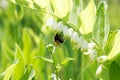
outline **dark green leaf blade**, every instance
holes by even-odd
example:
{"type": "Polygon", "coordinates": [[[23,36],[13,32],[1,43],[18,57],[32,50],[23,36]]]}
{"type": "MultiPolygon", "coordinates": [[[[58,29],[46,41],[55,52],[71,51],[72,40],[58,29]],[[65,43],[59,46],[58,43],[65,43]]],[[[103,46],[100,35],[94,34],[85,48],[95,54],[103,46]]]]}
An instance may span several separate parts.
{"type": "Polygon", "coordinates": [[[115,62],[112,62],[110,68],[110,80],[120,80],[120,69],[119,65],[115,62]]]}

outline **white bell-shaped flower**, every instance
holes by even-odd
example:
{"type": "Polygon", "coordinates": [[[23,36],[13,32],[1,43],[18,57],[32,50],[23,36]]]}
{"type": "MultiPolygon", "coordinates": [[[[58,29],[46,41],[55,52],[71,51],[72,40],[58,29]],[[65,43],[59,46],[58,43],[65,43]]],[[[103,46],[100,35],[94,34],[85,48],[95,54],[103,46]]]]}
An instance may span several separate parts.
{"type": "Polygon", "coordinates": [[[107,56],[105,55],[101,55],[103,56],[99,56],[97,59],[97,62],[102,62],[106,60],[107,56]]]}
{"type": "Polygon", "coordinates": [[[56,74],[52,73],[51,78],[52,80],[61,80],[58,76],[58,79],[56,78],[57,76],[56,74]]]}
{"type": "Polygon", "coordinates": [[[69,35],[69,31],[67,26],[64,26],[63,31],[63,35],[66,37],[70,36],[69,35]]]}
{"type": "Polygon", "coordinates": [[[88,48],[90,49],[94,49],[95,47],[95,43],[91,42],[92,43],[88,43],[88,48]]]}
{"type": "Polygon", "coordinates": [[[83,38],[81,37],[79,37],[79,41],[77,45],[76,46],[78,49],[82,47],[83,43],[83,38]]]}
{"type": "Polygon", "coordinates": [[[91,61],[92,60],[96,57],[97,53],[98,52],[94,49],[88,49],[88,53],[90,56],[91,61]]]}
{"type": "Polygon", "coordinates": [[[71,37],[71,42],[75,44],[78,44],[79,42],[79,36],[77,32],[74,32],[71,37]]]}
{"type": "Polygon", "coordinates": [[[58,25],[56,21],[54,21],[52,25],[52,31],[54,32],[58,32],[59,30],[58,29],[58,25]]]}
{"type": "Polygon", "coordinates": [[[63,30],[64,27],[62,22],[58,22],[57,26],[58,28],[58,32],[64,31],[63,30]]]}
{"type": "Polygon", "coordinates": [[[68,32],[69,30],[69,36],[73,36],[72,35],[74,32],[75,31],[71,28],[69,28],[68,32]]]}
{"type": "Polygon", "coordinates": [[[87,51],[88,49],[88,45],[87,41],[83,40],[81,46],[81,50],[83,51],[87,51]]]}
{"type": "Polygon", "coordinates": [[[54,22],[57,22],[51,17],[50,17],[47,22],[46,25],[46,26],[50,26],[51,27],[52,26],[54,22]]]}
{"type": "Polygon", "coordinates": [[[99,76],[101,73],[103,69],[103,65],[101,64],[100,64],[97,69],[96,72],[96,76],[99,76]]]}

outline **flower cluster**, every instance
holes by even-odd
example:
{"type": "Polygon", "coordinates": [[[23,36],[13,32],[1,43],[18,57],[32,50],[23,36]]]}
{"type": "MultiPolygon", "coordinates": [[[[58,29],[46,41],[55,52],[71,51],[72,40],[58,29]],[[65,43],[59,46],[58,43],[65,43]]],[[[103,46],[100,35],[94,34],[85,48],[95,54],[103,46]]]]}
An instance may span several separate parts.
{"type": "MultiPolygon", "coordinates": [[[[91,61],[95,59],[96,59],[97,62],[100,63],[104,61],[105,61],[107,56],[105,55],[100,56],[96,58],[97,54],[96,44],[93,42],[88,43],[82,36],[79,36],[77,32],[72,29],[74,28],[69,28],[61,22],[59,22],[55,21],[52,17],[48,19],[47,23],[46,24],[48,28],[49,26],[52,30],[52,32],[59,33],[61,33],[62,32],[64,37],[66,38],[70,38],[71,42],[73,43],[75,48],[78,49],[82,48],[81,49],[81,50],[85,55],[89,55],[91,61]]],[[[103,68],[103,66],[101,63],[96,71],[96,75],[99,75],[101,72],[103,68]]]]}
{"type": "MultiPolygon", "coordinates": [[[[66,38],[70,38],[71,42],[74,44],[74,48],[79,49],[81,48],[81,50],[85,55],[89,55],[90,59],[91,60],[95,59],[96,55],[97,57],[97,52],[95,43],[91,42],[89,43],[81,36],[79,36],[77,32],[72,29],[74,28],[69,28],[61,22],[57,22],[54,18],[50,17],[47,22],[46,24],[48,28],[49,26],[52,30],[52,32],[59,33],[61,33],[62,32],[64,37],[66,38]]],[[[103,59],[100,59],[104,57],[102,57],[96,60],[99,62],[101,60],[103,59]]]]}
{"type": "Polygon", "coordinates": [[[52,17],[50,18],[49,18],[46,24],[48,27],[51,27],[52,31],[58,33],[63,32],[64,37],[67,38],[69,37],[71,41],[75,46],[75,48],[79,49],[80,47],[82,51],[87,51],[88,47],[88,43],[87,42],[82,36],[80,38],[78,34],[78,33],[71,28],[69,28],[61,22],[56,22],[52,17]]]}

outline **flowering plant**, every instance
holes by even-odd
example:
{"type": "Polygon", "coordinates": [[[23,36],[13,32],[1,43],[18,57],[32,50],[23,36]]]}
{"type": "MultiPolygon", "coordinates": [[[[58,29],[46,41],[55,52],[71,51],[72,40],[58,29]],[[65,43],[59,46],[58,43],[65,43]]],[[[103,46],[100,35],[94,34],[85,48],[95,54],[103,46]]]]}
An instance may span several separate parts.
{"type": "Polygon", "coordinates": [[[0,10],[0,22],[4,27],[0,32],[1,37],[0,42],[1,47],[0,50],[0,54],[4,55],[0,60],[0,72],[1,72],[0,76],[0,80],[120,80],[120,68],[119,64],[120,56],[120,41],[119,43],[120,35],[120,31],[111,32],[109,23],[107,10],[108,8],[107,1],[103,0],[99,1],[98,5],[96,7],[94,0],[90,0],[85,9],[83,5],[83,0],[12,0],[6,1],[0,0],[7,4],[3,5],[2,3],[0,10]]]}

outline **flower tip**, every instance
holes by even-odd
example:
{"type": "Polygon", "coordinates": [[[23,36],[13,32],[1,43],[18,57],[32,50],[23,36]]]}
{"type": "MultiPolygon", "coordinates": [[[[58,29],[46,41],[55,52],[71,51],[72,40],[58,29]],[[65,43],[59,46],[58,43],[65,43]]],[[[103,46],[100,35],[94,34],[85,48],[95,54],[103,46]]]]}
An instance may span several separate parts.
{"type": "Polygon", "coordinates": [[[55,21],[51,16],[47,21],[46,26],[52,26],[53,25],[53,21],[54,23],[55,21]]]}
{"type": "Polygon", "coordinates": [[[104,56],[101,56],[97,58],[97,62],[102,62],[106,60],[107,56],[106,55],[102,55],[104,56]]]}
{"type": "Polygon", "coordinates": [[[100,76],[101,73],[103,69],[103,65],[101,64],[100,64],[97,69],[96,72],[96,76],[100,76]]]}

